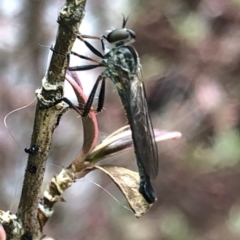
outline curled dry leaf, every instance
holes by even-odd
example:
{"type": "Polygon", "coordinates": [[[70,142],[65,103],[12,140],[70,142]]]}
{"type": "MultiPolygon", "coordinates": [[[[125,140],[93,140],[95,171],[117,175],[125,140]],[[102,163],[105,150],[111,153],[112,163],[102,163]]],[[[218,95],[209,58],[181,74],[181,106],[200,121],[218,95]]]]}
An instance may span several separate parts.
{"type": "MultiPolygon", "coordinates": [[[[101,160],[102,159],[133,147],[132,135],[131,133],[130,126],[128,125],[119,129],[107,137],[107,138],[102,141],[102,143],[95,147],[91,153],[87,155],[86,160],[87,161],[91,162],[93,164],[101,160]]],[[[181,137],[181,133],[176,131],[171,132],[154,129],[155,138],[156,142],[172,139],[178,139],[181,137]]]]}
{"type": "Polygon", "coordinates": [[[138,218],[145,214],[149,209],[152,205],[153,204],[148,204],[141,194],[139,192],[139,173],[129,170],[125,168],[108,165],[103,165],[105,166],[94,166],[90,168],[88,168],[89,171],[97,169],[102,171],[109,176],[125,196],[128,202],[136,217],[138,218]]]}

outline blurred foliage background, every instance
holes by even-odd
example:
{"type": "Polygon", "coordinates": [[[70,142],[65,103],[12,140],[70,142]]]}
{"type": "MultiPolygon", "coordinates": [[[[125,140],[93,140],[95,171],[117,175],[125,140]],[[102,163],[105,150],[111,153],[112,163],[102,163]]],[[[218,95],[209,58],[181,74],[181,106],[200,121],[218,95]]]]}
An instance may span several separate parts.
{"type": "MultiPolygon", "coordinates": [[[[177,141],[167,141],[159,144],[160,166],[159,177],[153,184],[159,199],[147,214],[139,220],[123,207],[126,203],[125,199],[107,177],[100,173],[95,172],[78,182],[63,195],[67,203],[56,203],[54,214],[45,227],[44,232],[58,240],[71,239],[92,240],[97,239],[160,240],[234,240],[240,238],[240,59],[240,0],[158,0],[146,1],[140,0],[98,1],[88,0],[86,14],[80,29],[81,33],[96,35],[105,34],[107,29],[118,28],[122,23],[122,13],[130,16],[127,26],[137,32],[137,40],[134,46],[140,55],[151,114],[155,128],[181,131],[184,137],[177,141]],[[100,188],[92,182],[99,184],[116,197],[120,204],[100,188]]],[[[50,44],[54,44],[57,28],[56,18],[64,1],[36,1],[24,1],[2,0],[0,7],[0,30],[2,34],[0,41],[1,56],[0,61],[0,137],[0,209],[16,211],[19,199],[27,157],[23,150],[30,142],[36,102],[25,108],[10,115],[7,120],[8,130],[3,123],[4,116],[11,111],[30,103],[35,97],[34,90],[41,86],[41,81],[46,70],[50,44]]],[[[73,112],[67,111],[55,132],[44,181],[43,191],[52,176],[60,171],[61,167],[68,165],[81,148],[82,138],[81,119],[73,112]]],[[[127,123],[123,108],[113,84],[108,81],[105,109],[99,116],[100,141],[113,131],[127,123]]],[[[128,151],[103,161],[103,162],[136,169],[133,151],[128,151]]],[[[91,88],[92,84],[101,70],[79,73],[87,93],[91,88]]],[[[74,50],[91,56],[90,52],[85,46],[78,43],[74,50]]],[[[81,64],[82,60],[73,58],[72,65],[81,64]]]]}

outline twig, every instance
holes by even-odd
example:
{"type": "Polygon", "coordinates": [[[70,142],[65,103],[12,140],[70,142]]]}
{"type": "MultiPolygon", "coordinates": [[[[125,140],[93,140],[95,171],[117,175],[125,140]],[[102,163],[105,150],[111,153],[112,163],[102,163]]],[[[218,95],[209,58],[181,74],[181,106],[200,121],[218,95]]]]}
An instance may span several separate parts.
{"type": "Polygon", "coordinates": [[[63,97],[63,91],[64,79],[68,63],[66,55],[70,53],[81,21],[84,15],[86,0],[67,0],[65,5],[62,8],[59,15],[58,22],[60,23],[57,36],[56,43],[54,48],[55,52],[61,52],[62,54],[53,53],[53,55],[46,75],[43,80],[41,89],[37,91],[38,102],[36,110],[35,119],[31,141],[31,146],[38,146],[38,151],[34,154],[29,154],[20,202],[17,214],[18,227],[23,229],[16,233],[13,228],[14,224],[8,224],[4,225],[5,230],[7,233],[8,239],[19,239],[22,233],[30,239],[41,239],[42,235],[41,229],[38,218],[38,203],[40,196],[41,187],[45,170],[46,163],[48,156],[53,132],[57,125],[62,115],[65,111],[61,104],[54,106],[54,102],[63,97]]]}

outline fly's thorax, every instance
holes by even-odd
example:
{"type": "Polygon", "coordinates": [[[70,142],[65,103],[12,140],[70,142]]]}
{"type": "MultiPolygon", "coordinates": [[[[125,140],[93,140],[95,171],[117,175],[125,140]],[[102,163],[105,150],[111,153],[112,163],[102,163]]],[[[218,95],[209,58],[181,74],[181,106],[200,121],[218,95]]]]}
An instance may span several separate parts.
{"type": "Polygon", "coordinates": [[[137,74],[137,73],[141,67],[138,55],[135,49],[130,46],[123,46],[119,47],[115,47],[105,55],[103,59],[103,62],[112,73],[114,75],[118,75],[117,71],[123,71],[130,74],[137,74]]]}

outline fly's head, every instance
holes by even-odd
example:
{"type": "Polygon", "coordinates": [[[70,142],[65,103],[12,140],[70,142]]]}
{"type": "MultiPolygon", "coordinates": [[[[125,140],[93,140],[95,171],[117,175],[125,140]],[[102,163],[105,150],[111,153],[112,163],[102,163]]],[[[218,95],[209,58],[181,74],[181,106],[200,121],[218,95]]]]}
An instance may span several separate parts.
{"type": "Polygon", "coordinates": [[[116,29],[110,32],[105,39],[110,43],[116,46],[123,46],[128,43],[128,44],[134,42],[136,38],[136,35],[134,31],[130,29],[124,28],[120,28],[122,29],[116,29]]]}
{"type": "Polygon", "coordinates": [[[116,46],[116,47],[123,46],[130,43],[134,42],[136,38],[136,35],[134,31],[130,29],[125,28],[128,18],[125,18],[123,15],[123,21],[122,28],[112,30],[106,37],[104,37],[108,42],[116,46]]]}

